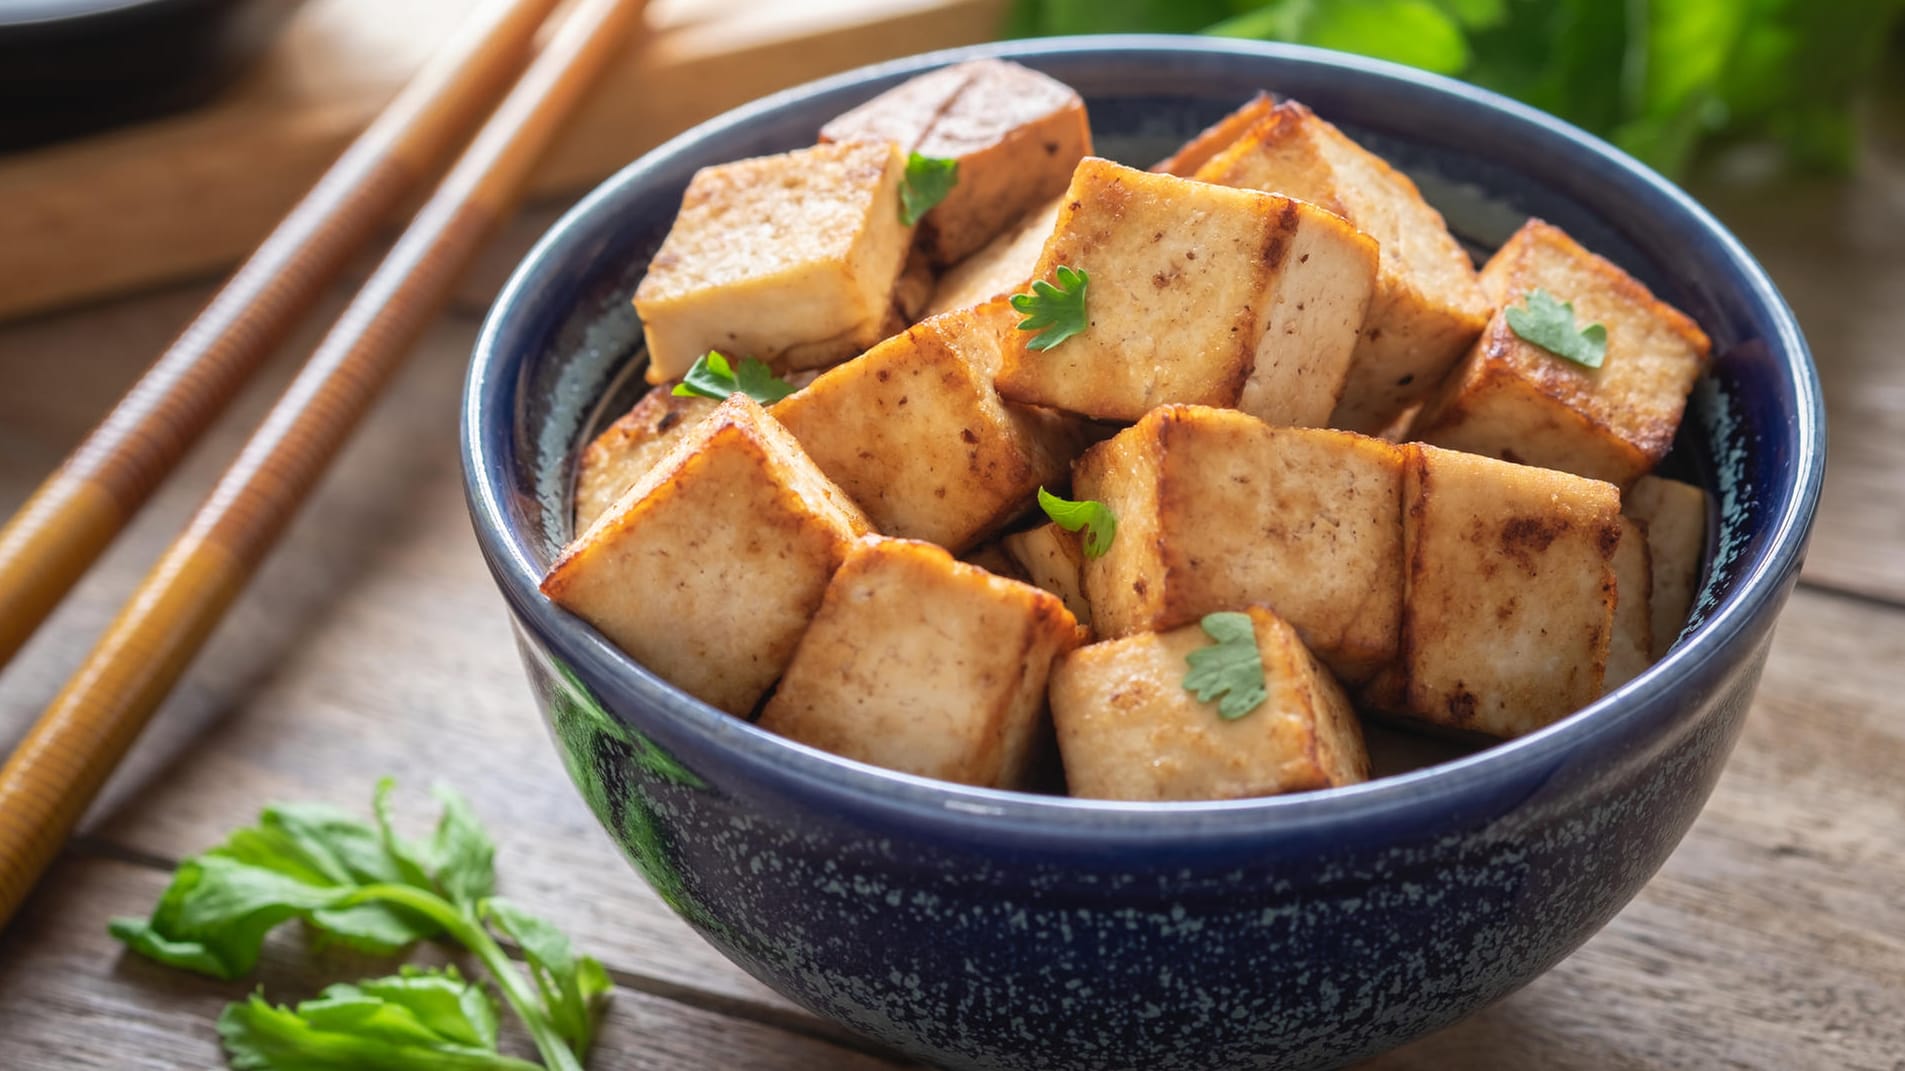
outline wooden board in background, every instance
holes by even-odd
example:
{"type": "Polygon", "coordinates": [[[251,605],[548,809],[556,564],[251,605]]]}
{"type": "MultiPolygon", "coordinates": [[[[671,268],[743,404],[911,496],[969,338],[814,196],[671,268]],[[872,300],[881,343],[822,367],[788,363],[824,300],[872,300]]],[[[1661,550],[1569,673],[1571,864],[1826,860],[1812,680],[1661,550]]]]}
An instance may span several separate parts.
{"type": "MultiPolygon", "coordinates": [[[[245,255],[479,0],[310,0],[279,43],[243,82],[207,107],[156,122],[0,159],[0,319],[216,272],[245,255]]],[[[591,184],[683,128],[772,91],[867,63],[990,39],[1000,24],[1007,0],[651,0],[647,26],[546,159],[531,185],[535,193],[567,192],[591,184]]]]}

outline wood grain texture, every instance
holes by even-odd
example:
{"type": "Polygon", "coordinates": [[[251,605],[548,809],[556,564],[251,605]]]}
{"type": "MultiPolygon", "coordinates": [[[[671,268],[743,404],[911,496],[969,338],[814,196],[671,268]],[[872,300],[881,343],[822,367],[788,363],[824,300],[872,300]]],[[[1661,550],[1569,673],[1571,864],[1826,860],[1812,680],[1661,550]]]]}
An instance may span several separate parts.
{"type": "MultiPolygon", "coordinates": [[[[292,926],[269,938],[256,980],[226,983],[173,970],[125,953],[104,931],[110,916],[145,914],[165,883],[165,874],[149,868],[100,858],[69,857],[59,865],[16,925],[0,943],[0,1066],[13,1071],[85,1070],[158,1071],[223,1066],[212,1023],[224,1004],[244,997],[258,984],[274,1002],[289,1003],[313,995],[327,983],[389,973],[393,960],[309,948],[292,926]]],[[[875,1071],[896,1066],[879,1058],[618,987],[592,1052],[590,1067],[704,1071],[718,1053],[720,1065],[774,1071],[875,1071]]],[[[505,1014],[504,1050],[526,1059],[535,1052],[505,1014]]],[[[424,947],[417,961],[439,963],[447,959],[439,949],[424,947]]]]}
{"type": "MultiPolygon", "coordinates": [[[[0,319],[213,272],[247,253],[425,60],[434,46],[479,0],[310,0],[257,69],[215,102],[187,114],[0,159],[0,319]]],[[[581,189],[691,124],[773,91],[860,64],[989,39],[1000,25],[1007,0],[802,0],[798,3],[761,3],[754,0],[653,0],[646,33],[627,46],[594,96],[538,166],[531,189],[543,193],[581,189]]]]}
{"type": "MultiPolygon", "coordinates": [[[[1820,372],[1829,419],[1828,465],[1820,518],[1803,575],[1816,582],[1905,602],[1905,397],[1905,300],[1905,137],[1896,143],[1877,141],[1859,173],[1850,181],[1784,180],[1770,188],[1712,182],[1695,189],[1763,262],[1797,315],[1820,372]]],[[[1905,91],[1894,105],[1905,127],[1905,91]]]]}

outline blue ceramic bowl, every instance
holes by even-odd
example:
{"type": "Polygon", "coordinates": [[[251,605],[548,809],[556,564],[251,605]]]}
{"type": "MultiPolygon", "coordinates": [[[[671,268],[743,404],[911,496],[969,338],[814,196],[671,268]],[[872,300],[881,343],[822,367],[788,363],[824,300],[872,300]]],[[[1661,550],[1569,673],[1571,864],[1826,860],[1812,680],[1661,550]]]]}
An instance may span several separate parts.
{"type": "Polygon", "coordinates": [[[573,209],[530,254],[495,305],[475,352],[462,416],[469,503],[482,548],[513,614],[535,695],[579,790],[653,888],[730,959],[802,1005],[915,1057],[948,1067],[1062,1071],[1075,1068],[1311,1068],[1349,1062],[1438,1028],[1520,987],[1576,948],[1621,909],[1665,860],[1701,808],[1740,729],[1813,518],[1823,467],[1823,413],[1815,371],[1789,309],[1741,245],[1684,193],[1604,143],[1493,94],[1396,66],[1307,49],[1204,39],[1122,37],[1032,41],[942,53],[861,70],[775,96],[691,130],[625,169],[573,209]],[[1145,166],[1262,87],[1301,99],[1412,174],[1465,240],[1486,251],[1532,214],[1558,224],[1699,320],[1722,354],[1695,393],[1672,465],[1715,492],[1716,522],[1695,622],[1671,654],[1631,683],[1544,731],[1453,762],[1358,787],[1263,800],[1134,806],[965,788],[870,768],[775,737],[675,690],[537,594],[538,578],[568,537],[573,454],[596,422],[633,401],[641,332],[627,301],[696,167],[811,144],[822,121],[927,68],[980,55],[1010,56],[1072,85],[1087,99],[1101,154],[1145,166]]]}

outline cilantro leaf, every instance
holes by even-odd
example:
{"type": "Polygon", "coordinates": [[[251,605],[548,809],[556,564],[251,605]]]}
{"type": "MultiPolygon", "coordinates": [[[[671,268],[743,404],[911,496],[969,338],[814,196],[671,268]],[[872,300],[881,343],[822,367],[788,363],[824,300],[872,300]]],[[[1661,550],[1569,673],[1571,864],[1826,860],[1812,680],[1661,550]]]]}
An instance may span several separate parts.
{"type": "Polygon", "coordinates": [[[1577,331],[1572,303],[1560,301],[1544,289],[1537,287],[1526,295],[1524,305],[1507,307],[1504,314],[1510,328],[1520,338],[1553,354],[1589,368],[1600,368],[1605,360],[1607,337],[1605,326],[1597,322],[1577,331]]]}
{"type": "Polygon", "coordinates": [[[764,405],[779,401],[798,389],[775,376],[766,363],[754,358],[743,358],[736,367],[720,352],[711,350],[696,360],[684,378],[671,392],[675,396],[691,397],[698,396],[722,401],[734,393],[743,393],[764,405]]]}
{"type": "Polygon", "coordinates": [[[1044,351],[1085,330],[1089,323],[1086,307],[1086,295],[1089,278],[1086,272],[1061,265],[1055,271],[1057,286],[1044,280],[1033,280],[1031,293],[1014,294],[1010,300],[1012,307],[1027,316],[1017,326],[1019,330],[1043,332],[1025,343],[1028,349],[1044,351]]]}
{"type": "Polygon", "coordinates": [[[958,160],[950,158],[927,157],[914,150],[909,155],[900,189],[902,223],[912,227],[930,210],[946,198],[957,183],[958,160]]]}
{"type": "Polygon", "coordinates": [[[1072,532],[1085,531],[1083,549],[1087,557],[1096,559],[1108,551],[1116,535],[1116,517],[1104,503],[1096,500],[1071,501],[1057,496],[1040,487],[1038,491],[1038,504],[1052,522],[1064,530],[1072,532]]]}
{"type": "Polygon", "coordinates": [[[497,1053],[497,1010],[486,993],[451,969],[439,972],[407,968],[397,976],[326,988],[320,996],[291,1008],[270,1005],[260,994],[227,1007],[216,1025],[232,1067],[241,1071],[406,1071],[423,1066],[454,1071],[530,1071],[539,1065],[497,1053]]]}
{"type": "Polygon", "coordinates": [[[574,955],[569,939],[545,921],[502,899],[487,900],[484,910],[489,921],[520,946],[557,1032],[569,1045],[578,1058],[585,1056],[591,1043],[600,1008],[613,987],[602,965],[592,957],[574,955]]]}
{"type": "Polygon", "coordinates": [[[1201,628],[1214,641],[1212,645],[1192,651],[1185,657],[1190,667],[1184,679],[1184,687],[1195,694],[1200,702],[1208,702],[1221,695],[1217,713],[1226,720],[1234,720],[1249,714],[1268,698],[1265,674],[1250,615],[1242,612],[1217,612],[1203,616],[1201,628]]]}
{"type": "Polygon", "coordinates": [[[446,785],[438,784],[433,793],[444,808],[431,844],[435,883],[456,904],[469,907],[494,892],[494,845],[462,797],[446,785]]]}
{"type": "MultiPolygon", "coordinates": [[[[159,962],[225,979],[238,978],[255,968],[265,936],[283,922],[301,919],[320,937],[371,952],[392,952],[425,937],[448,936],[476,954],[523,1022],[549,1069],[579,1071],[597,1010],[613,988],[599,962],[572,954],[567,939],[548,925],[506,905],[494,909],[494,845],[462,797],[439,786],[443,814],[427,844],[398,837],[388,814],[389,781],[379,783],[369,824],[328,806],[275,805],[211,850],[182,861],[148,919],[114,919],[108,930],[128,947],[159,962]],[[480,919],[494,916],[523,944],[535,985],[531,987],[480,919]]],[[[333,988],[293,1009],[272,1006],[259,997],[228,1007],[219,1024],[235,1067],[268,1071],[418,1067],[518,1071],[538,1065],[495,1054],[496,1016],[487,996],[452,973],[407,971],[395,977],[333,988]]]]}

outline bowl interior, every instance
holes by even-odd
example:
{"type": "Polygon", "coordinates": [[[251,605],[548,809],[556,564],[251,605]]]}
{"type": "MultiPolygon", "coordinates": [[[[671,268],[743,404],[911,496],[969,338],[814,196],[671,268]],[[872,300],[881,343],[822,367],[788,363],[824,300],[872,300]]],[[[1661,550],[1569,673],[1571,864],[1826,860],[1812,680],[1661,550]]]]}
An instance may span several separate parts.
{"type": "MultiPolygon", "coordinates": [[[[573,642],[572,656],[624,663],[614,671],[666,690],[644,670],[539,600],[533,584],[569,537],[574,455],[596,426],[626,410],[643,391],[641,331],[628,298],[669,226],[687,182],[698,166],[809,145],[822,122],[927,67],[984,53],[1015,58],[1075,87],[1088,101],[1098,155],[1145,167],[1260,89],[1301,100],[1410,175],[1473,253],[1482,258],[1532,215],[1557,224],[1695,318],[1713,338],[1717,360],[1694,394],[1666,472],[1707,487],[1714,503],[1705,580],[1688,630],[1670,657],[1584,711],[1529,737],[1393,781],[1433,780],[1486,764],[1528,759],[1619,716],[1623,695],[1667,687],[1721,647],[1765,601],[1776,597],[1798,562],[1823,467],[1823,418],[1812,364],[1790,313],[1749,255],[1704,211],[1659,177],[1589,136],[1492,94],[1392,65],[1294,47],[1178,38],[1081,38],[985,46],[869,68],[774,97],[693,130],[632,165],[573,210],[534,251],[500,298],[477,350],[466,401],[466,457],[479,536],[516,611],[573,642]]],[[[855,769],[851,776],[957,795],[1016,796],[937,785],[826,756],[746,727],[720,727],[808,762],[855,769]]],[[[707,731],[726,716],[685,698],[677,708],[707,731]]],[[[1355,797],[1388,781],[1317,795],[1355,797]]],[[[1108,805],[1126,810],[1183,808],[1189,805],[1108,805]]],[[[1288,798],[1240,805],[1282,805],[1288,798]]]]}

